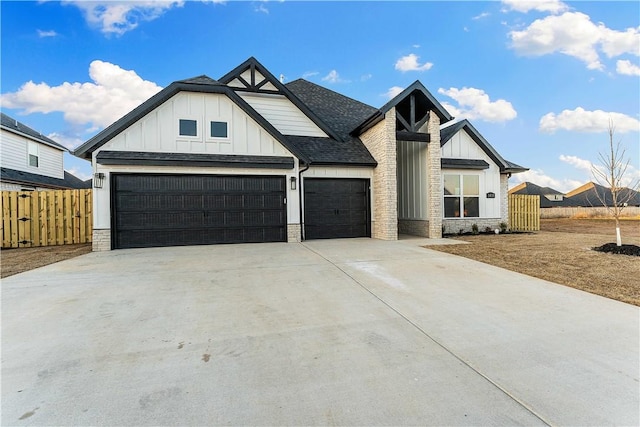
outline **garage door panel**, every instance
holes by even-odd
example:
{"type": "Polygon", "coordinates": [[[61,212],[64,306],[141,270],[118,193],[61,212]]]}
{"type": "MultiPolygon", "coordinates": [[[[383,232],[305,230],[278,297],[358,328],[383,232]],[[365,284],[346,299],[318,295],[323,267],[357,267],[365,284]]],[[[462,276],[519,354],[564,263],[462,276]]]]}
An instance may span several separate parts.
{"type": "Polygon", "coordinates": [[[285,178],[280,176],[230,176],[208,175],[125,175],[113,174],[114,204],[113,246],[117,248],[230,243],[276,241],[286,241],[285,178]]]}
{"type": "Polygon", "coordinates": [[[305,215],[304,220],[305,238],[310,239],[331,238],[370,237],[369,179],[304,179],[304,191],[305,195],[304,206],[305,215]]]}

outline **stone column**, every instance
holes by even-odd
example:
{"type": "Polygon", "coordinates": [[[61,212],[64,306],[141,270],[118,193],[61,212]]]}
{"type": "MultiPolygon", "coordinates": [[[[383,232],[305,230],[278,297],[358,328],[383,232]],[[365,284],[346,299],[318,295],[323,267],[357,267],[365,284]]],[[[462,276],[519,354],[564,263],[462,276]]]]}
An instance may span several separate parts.
{"type": "Polygon", "coordinates": [[[440,131],[440,122],[439,118],[435,112],[431,110],[428,125],[428,132],[430,135],[430,141],[428,145],[427,157],[428,189],[428,193],[427,197],[428,203],[429,228],[428,233],[428,238],[442,238],[442,232],[443,204],[444,203],[442,189],[441,160],[440,131]]]}
{"type": "Polygon", "coordinates": [[[360,138],[378,164],[373,173],[372,191],[373,195],[372,203],[374,212],[372,228],[372,237],[384,240],[397,240],[398,233],[397,216],[397,174],[395,122],[396,120],[395,107],[385,114],[384,119],[362,134],[360,138]]]}

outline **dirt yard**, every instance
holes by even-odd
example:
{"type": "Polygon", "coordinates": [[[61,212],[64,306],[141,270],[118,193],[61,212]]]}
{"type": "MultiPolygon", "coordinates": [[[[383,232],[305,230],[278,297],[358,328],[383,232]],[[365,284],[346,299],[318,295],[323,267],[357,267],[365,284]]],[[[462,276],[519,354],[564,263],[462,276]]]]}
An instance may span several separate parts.
{"type": "Polygon", "coordinates": [[[2,249],[0,252],[0,277],[3,278],[26,271],[68,259],[91,252],[91,243],[83,244],[54,246],[27,248],[20,248],[2,249]]]}
{"type": "MultiPolygon", "coordinates": [[[[540,232],[528,234],[484,235],[452,237],[472,244],[466,245],[427,246],[428,248],[462,256],[603,296],[640,306],[640,257],[602,253],[591,250],[591,248],[615,241],[615,228],[613,220],[599,219],[542,219],[540,232]]],[[[624,220],[621,226],[622,239],[624,244],[640,245],[640,220],[624,220]]]]}

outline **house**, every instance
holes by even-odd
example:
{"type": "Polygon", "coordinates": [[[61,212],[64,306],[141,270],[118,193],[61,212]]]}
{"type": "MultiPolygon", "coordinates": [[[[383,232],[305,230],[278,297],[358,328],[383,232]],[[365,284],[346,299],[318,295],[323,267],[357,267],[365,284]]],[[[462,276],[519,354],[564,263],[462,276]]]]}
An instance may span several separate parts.
{"type": "Polygon", "coordinates": [[[540,196],[540,208],[555,207],[561,207],[568,206],[564,202],[565,198],[565,194],[559,191],[549,187],[542,187],[530,182],[524,182],[515,186],[509,190],[509,194],[537,195],[540,196]]]}
{"type": "Polygon", "coordinates": [[[18,191],[27,190],[41,190],[87,188],[87,183],[64,170],[63,161],[63,154],[68,150],[60,144],[12,118],[4,113],[0,113],[1,117],[0,126],[0,139],[2,155],[0,159],[0,190],[18,191]]]}
{"type": "Polygon", "coordinates": [[[442,129],[453,118],[418,80],[379,109],[302,79],[284,84],[255,59],[251,58],[217,80],[204,76],[174,82],[76,149],[75,155],[91,161],[94,173],[94,250],[155,246],[284,241],[295,242],[307,239],[362,237],[395,240],[400,232],[429,237],[441,237],[443,226],[454,229],[491,226],[507,220],[507,182],[509,175],[526,169],[504,160],[467,120],[442,129]]]}
{"type": "MultiPolygon", "coordinates": [[[[515,186],[509,190],[509,194],[517,194],[540,195],[540,208],[567,207],[580,207],[589,208],[593,207],[600,208],[606,206],[610,207],[613,206],[613,199],[610,189],[594,182],[589,182],[565,194],[562,193],[549,187],[542,187],[530,182],[525,182],[515,186]]],[[[640,192],[628,188],[624,188],[619,191],[618,200],[619,203],[626,203],[627,206],[640,206],[640,192]]]]}
{"type": "MultiPolygon", "coordinates": [[[[601,207],[605,206],[612,207],[614,204],[612,194],[610,189],[594,182],[589,182],[566,194],[567,206],[576,207],[601,207]]],[[[626,204],[626,206],[640,206],[640,192],[627,188],[621,188],[618,194],[618,203],[626,204]]]]}

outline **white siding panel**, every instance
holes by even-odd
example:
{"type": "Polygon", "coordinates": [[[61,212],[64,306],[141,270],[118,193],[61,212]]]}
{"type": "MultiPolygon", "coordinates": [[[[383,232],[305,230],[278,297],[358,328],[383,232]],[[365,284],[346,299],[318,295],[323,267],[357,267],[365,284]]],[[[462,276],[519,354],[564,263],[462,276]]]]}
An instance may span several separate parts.
{"type": "Polygon", "coordinates": [[[398,219],[424,220],[428,219],[427,206],[427,144],[419,142],[398,141],[397,146],[397,175],[398,197],[398,219]]]}
{"type": "Polygon", "coordinates": [[[444,169],[442,173],[477,174],[480,176],[480,214],[481,218],[501,218],[501,202],[502,198],[500,184],[500,172],[499,167],[476,143],[463,129],[452,137],[442,148],[442,158],[448,158],[471,159],[483,160],[490,164],[489,168],[481,171],[444,169]],[[489,199],[485,197],[487,192],[493,192],[497,196],[493,199],[489,199]]]}
{"type": "Polygon", "coordinates": [[[101,147],[95,154],[102,150],[159,152],[267,155],[291,155],[286,149],[256,122],[224,95],[219,94],[179,93],[135,123],[101,147]],[[208,135],[210,121],[226,121],[229,125],[229,139],[211,139],[208,135]],[[190,119],[198,121],[198,135],[194,137],[182,137],[178,135],[178,119],[190,119]]]}
{"type": "Polygon", "coordinates": [[[285,135],[328,137],[325,133],[310,119],[292,103],[286,97],[279,95],[268,95],[246,94],[241,95],[243,99],[279,131],[285,135]]]}
{"type": "Polygon", "coordinates": [[[38,146],[39,167],[28,166],[28,159],[27,150],[28,142],[34,142],[29,139],[13,133],[2,130],[0,137],[2,141],[0,161],[1,166],[12,169],[62,179],[64,178],[63,157],[63,151],[46,145],[35,142],[38,146]]]}

